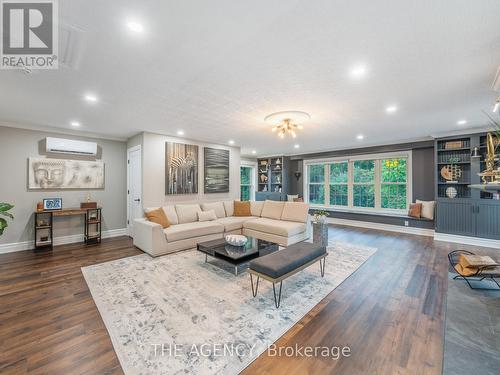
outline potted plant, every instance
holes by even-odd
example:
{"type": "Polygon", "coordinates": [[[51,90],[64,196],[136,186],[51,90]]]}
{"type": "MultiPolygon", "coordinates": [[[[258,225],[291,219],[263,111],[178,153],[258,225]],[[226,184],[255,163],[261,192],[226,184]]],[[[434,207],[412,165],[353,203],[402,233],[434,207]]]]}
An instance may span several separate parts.
{"type": "Polygon", "coordinates": [[[14,216],[9,212],[8,211],[12,209],[14,206],[8,203],[4,203],[0,202],[0,230],[0,236],[3,234],[4,230],[8,225],[6,219],[4,218],[5,217],[12,219],[14,219],[14,216]],[[1,216],[5,216],[3,217],[2,218],[1,216]]]}
{"type": "Polygon", "coordinates": [[[315,223],[324,223],[326,222],[326,218],[330,215],[329,214],[327,211],[323,210],[317,210],[313,212],[313,217],[312,221],[315,223]]]}

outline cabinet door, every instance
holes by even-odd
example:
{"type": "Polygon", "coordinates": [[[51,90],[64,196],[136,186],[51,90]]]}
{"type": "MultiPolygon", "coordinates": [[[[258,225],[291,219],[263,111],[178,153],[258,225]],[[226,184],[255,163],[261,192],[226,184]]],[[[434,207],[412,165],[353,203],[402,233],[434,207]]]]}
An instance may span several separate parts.
{"type": "Polygon", "coordinates": [[[450,201],[437,201],[437,217],[436,228],[437,232],[457,235],[470,236],[475,236],[475,224],[476,222],[472,204],[468,202],[464,202],[456,200],[455,201],[450,199],[450,201]]]}
{"type": "Polygon", "coordinates": [[[500,240],[500,205],[493,203],[477,203],[476,226],[476,236],[484,238],[500,240]]]}

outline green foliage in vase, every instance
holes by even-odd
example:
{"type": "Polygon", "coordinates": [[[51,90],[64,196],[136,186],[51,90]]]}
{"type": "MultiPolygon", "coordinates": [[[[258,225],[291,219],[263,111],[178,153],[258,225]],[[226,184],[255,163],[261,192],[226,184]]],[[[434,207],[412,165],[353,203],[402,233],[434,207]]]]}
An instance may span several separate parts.
{"type": "Polygon", "coordinates": [[[3,217],[11,218],[9,219],[14,219],[14,216],[9,212],[8,211],[12,209],[14,206],[8,203],[1,203],[0,201],[0,236],[2,235],[5,229],[8,225],[7,220],[3,217]]]}

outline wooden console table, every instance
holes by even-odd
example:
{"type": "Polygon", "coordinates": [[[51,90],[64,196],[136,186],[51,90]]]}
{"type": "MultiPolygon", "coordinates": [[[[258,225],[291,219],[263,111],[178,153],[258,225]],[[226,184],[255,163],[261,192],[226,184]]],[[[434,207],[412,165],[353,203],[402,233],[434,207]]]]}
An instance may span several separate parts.
{"type": "Polygon", "coordinates": [[[101,207],[96,208],[69,208],[60,210],[46,211],[34,211],[35,217],[34,223],[35,233],[34,251],[42,250],[53,249],[53,221],[54,217],[66,217],[84,215],[84,244],[93,244],[101,242],[102,226],[102,218],[101,207]]]}

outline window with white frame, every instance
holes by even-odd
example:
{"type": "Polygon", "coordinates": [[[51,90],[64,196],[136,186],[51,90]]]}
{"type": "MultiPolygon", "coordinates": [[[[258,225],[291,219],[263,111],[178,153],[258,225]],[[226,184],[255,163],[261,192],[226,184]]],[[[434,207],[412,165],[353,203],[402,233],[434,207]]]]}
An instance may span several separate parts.
{"type": "Polygon", "coordinates": [[[310,160],[305,162],[307,176],[305,190],[308,201],[312,206],[331,207],[350,210],[406,212],[411,196],[411,172],[410,167],[411,152],[400,153],[369,155],[347,159],[331,159],[319,161],[310,160]]]}
{"type": "Polygon", "coordinates": [[[254,194],[255,166],[243,165],[240,168],[240,197],[241,201],[248,201],[254,199],[254,194]]]}

